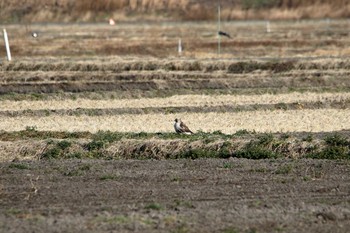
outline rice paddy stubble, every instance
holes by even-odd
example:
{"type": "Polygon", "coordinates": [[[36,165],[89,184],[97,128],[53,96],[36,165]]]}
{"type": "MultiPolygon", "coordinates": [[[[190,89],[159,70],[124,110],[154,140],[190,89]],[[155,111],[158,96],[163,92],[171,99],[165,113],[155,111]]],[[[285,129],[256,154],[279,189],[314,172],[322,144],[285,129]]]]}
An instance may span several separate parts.
{"type": "Polygon", "coordinates": [[[170,114],[143,114],[139,115],[133,114],[128,114],[109,116],[58,116],[36,117],[3,117],[0,130],[9,131],[18,131],[23,130],[29,126],[35,126],[38,130],[51,131],[69,131],[73,132],[84,131],[96,132],[100,130],[106,130],[122,132],[173,132],[173,119],[180,118],[184,120],[191,130],[195,131],[199,131],[211,132],[219,130],[224,133],[231,134],[239,130],[244,129],[251,131],[264,132],[328,132],[341,130],[350,128],[350,109],[320,109],[318,110],[288,110],[262,111],[231,113],[217,113],[213,112],[207,113],[185,113],[180,115],[170,114]]]}
{"type": "Polygon", "coordinates": [[[191,107],[229,105],[242,105],[265,104],[291,103],[306,102],[339,101],[350,100],[350,93],[314,93],[310,92],[302,93],[292,92],[294,93],[282,94],[243,95],[179,95],[163,98],[122,99],[98,100],[85,99],[81,98],[75,100],[40,100],[30,101],[26,100],[22,101],[16,101],[6,100],[0,101],[0,109],[3,111],[16,111],[28,109],[33,110],[75,109],[80,108],[92,109],[96,108],[100,109],[115,108],[135,108],[158,107],[176,107],[187,106],[191,107]]]}

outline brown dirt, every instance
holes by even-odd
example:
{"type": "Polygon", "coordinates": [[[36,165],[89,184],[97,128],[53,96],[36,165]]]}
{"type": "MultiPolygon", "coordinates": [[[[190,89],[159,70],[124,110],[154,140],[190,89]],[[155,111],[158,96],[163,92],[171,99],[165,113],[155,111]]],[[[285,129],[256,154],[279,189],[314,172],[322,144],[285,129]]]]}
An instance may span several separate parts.
{"type": "MultiPolygon", "coordinates": [[[[7,30],[10,42],[13,60],[25,57],[35,58],[36,63],[42,57],[57,57],[69,60],[77,56],[91,57],[96,56],[138,56],[155,57],[167,58],[172,57],[178,57],[177,49],[178,39],[182,38],[183,50],[181,57],[200,58],[217,58],[217,23],[213,22],[184,22],[152,23],[119,23],[113,26],[101,23],[97,24],[33,24],[27,25],[21,24],[3,25],[7,30]],[[40,37],[34,38],[30,35],[34,30],[40,37]]],[[[246,58],[267,57],[276,59],[295,56],[302,57],[327,56],[349,56],[349,37],[347,20],[320,20],[306,21],[276,21],[270,23],[271,33],[266,33],[266,21],[223,21],[222,30],[230,34],[233,39],[222,38],[221,51],[221,58],[246,58]]],[[[4,46],[0,46],[0,54],[6,54],[4,46]]],[[[44,61],[50,60],[45,58],[44,61]]]]}
{"type": "Polygon", "coordinates": [[[133,161],[61,160],[50,161],[1,163],[0,175],[1,179],[0,192],[0,230],[5,232],[143,232],[347,232],[350,226],[350,178],[350,167],[348,161],[298,160],[264,160],[256,161],[241,159],[218,160],[214,159],[202,160],[133,161]]]}
{"type": "MultiPolygon", "coordinates": [[[[93,154],[85,147],[92,137],[91,133],[41,132],[35,137],[35,126],[31,132],[30,126],[25,132],[1,132],[0,195],[0,232],[282,232],[347,232],[350,227],[350,182],[350,166],[347,160],[334,161],[297,159],[269,160],[222,159],[174,160],[152,160],[164,158],[178,149],[209,148],[215,151],[223,148],[223,142],[180,140],[169,133],[170,140],[163,140],[160,134],[149,140],[137,139],[114,142],[93,154]],[[98,156],[98,152],[111,160],[37,160],[58,141],[68,138],[73,142],[68,152],[84,152],[84,156],[98,156]],[[137,157],[150,160],[116,160],[137,157]]],[[[291,91],[349,91],[348,35],[348,21],[336,21],[294,22],[272,23],[272,33],[266,33],[265,22],[245,23],[224,23],[223,27],[234,36],[234,41],[223,41],[221,61],[216,54],[216,24],[179,24],[150,25],[122,24],[112,27],[100,24],[78,25],[7,25],[13,52],[14,63],[0,62],[0,94],[6,94],[5,99],[76,98],[106,99],[123,97],[166,96],[188,93],[281,93],[291,91]],[[178,58],[176,48],[179,35],[183,38],[185,49],[183,57],[178,58]],[[36,41],[29,34],[36,29],[40,32],[36,41]],[[289,61],[292,56],[293,62],[279,62],[275,68],[269,66],[277,60],[289,61]],[[272,62],[260,66],[255,60],[272,62]],[[174,57],[170,62],[155,58],[174,57]],[[110,57],[105,55],[117,55],[123,58],[110,57]],[[242,64],[238,61],[254,61],[242,64]],[[45,96],[40,93],[56,93],[45,96]],[[19,95],[14,92],[33,94],[19,95]]],[[[16,112],[0,112],[1,120],[18,116],[38,116],[34,126],[46,115],[116,115],[130,113],[142,114],[151,112],[161,115],[163,111],[191,113],[190,109],[184,106],[179,108],[111,109],[77,109],[70,111],[58,110],[54,112],[25,110],[16,112]]],[[[215,107],[191,108],[195,112],[230,112],[252,110],[317,108],[331,109],[335,116],[342,115],[350,107],[348,101],[306,102],[308,103],[245,105],[241,107],[224,105],[215,107]]],[[[277,136],[278,140],[284,138],[284,144],[274,148],[282,153],[290,153],[285,157],[300,158],[311,148],[322,149],[320,142],[323,133],[296,132],[277,136]],[[308,136],[312,139],[311,145],[305,142],[308,136]]],[[[233,146],[241,147],[248,141],[244,138],[233,146]]],[[[347,137],[350,131],[346,130],[327,134],[341,133],[347,137]]],[[[327,122],[326,126],[334,127],[340,125],[327,122]]],[[[5,54],[4,48],[0,45],[0,53],[5,54]]],[[[172,129],[172,123],[167,124],[167,129],[172,129]]],[[[154,129],[160,129],[158,121],[154,129]]],[[[315,112],[322,115],[323,109],[315,112]]]]}

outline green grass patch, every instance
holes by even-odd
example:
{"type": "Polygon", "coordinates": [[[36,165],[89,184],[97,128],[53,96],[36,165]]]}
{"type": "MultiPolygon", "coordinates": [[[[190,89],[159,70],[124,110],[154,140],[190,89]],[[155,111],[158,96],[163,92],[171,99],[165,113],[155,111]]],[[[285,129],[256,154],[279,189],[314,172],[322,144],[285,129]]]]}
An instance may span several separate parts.
{"type": "Polygon", "coordinates": [[[144,208],[148,210],[156,210],[158,211],[163,209],[162,205],[161,205],[158,203],[149,203],[151,204],[147,204],[144,208]]]}
{"type": "Polygon", "coordinates": [[[312,152],[306,155],[306,157],[316,159],[330,159],[334,160],[339,159],[350,159],[350,143],[347,138],[338,134],[335,134],[324,137],[325,147],[319,151],[312,152]]]}
{"type": "Polygon", "coordinates": [[[295,63],[292,61],[286,61],[280,62],[276,61],[262,62],[251,61],[247,61],[245,62],[236,62],[229,65],[227,69],[228,73],[235,73],[233,74],[242,73],[250,73],[257,70],[266,70],[271,71],[275,73],[287,72],[293,69],[294,69],[295,63]]]}
{"type": "Polygon", "coordinates": [[[72,144],[72,142],[65,140],[60,141],[56,142],[51,139],[47,141],[47,149],[41,154],[40,159],[50,159],[67,158],[71,158],[72,154],[70,153],[68,153],[69,148],[72,144]]]}
{"type": "Polygon", "coordinates": [[[275,172],[275,174],[280,174],[284,175],[289,174],[293,171],[293,167],[294,168],[292,164],[287,164],[285,165],[279,166],[275,172]]]}
{"type": "Polygon", "coordinates": [[[94,219],[94,222],[112,223],[121,224],[127,224],[131,221],[127,216],[121,215],[118,215],[109,217],[105,216],[99,216],[94,219]]]}
{"type": "Polygon", "coordinates": [[[222,166],[222,168],[228,169],[232,169],[233,168],[233,164],[230,162],[224,162],[222,166]]]}
{"type": "Polygon", "coordinates": [[[22,170],[26,170],[31,168],[26,164],[20,163],[11,163],[9,166],[9,168],[19,169],[22,170]]]}
{"type": "Polygon", "coordinates": [[[110,180],[117,180],[120,178],[116,175],[112,174],[106,174],[99,177],[99,179],[103,181],[110,180]]]}
{"type": "Polygon", "coordinates": [[[83,164],[85,165],[81,165],[77,167],[75,167],[71,169],[69,169],[65,171],[63,171],[63,175],[66,176],[72,177],[75,176],[82,176],[84,175],[91,170],[91,165],[89,164],[83,164]]]}

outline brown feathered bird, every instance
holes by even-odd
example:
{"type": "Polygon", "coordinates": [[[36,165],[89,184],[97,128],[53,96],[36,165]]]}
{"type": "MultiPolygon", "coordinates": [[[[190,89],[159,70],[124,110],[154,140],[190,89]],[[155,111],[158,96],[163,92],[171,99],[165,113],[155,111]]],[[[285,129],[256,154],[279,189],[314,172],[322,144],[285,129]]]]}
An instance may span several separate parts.
{"type": "Polygon", "coordinates": [[[193,132],[187,127],[185,123],[180,120],[182,119],[177,119],[176,117],[174,125],[174,130],[175,128],[176,133],[189,134],[193,134],[193,132]]]}

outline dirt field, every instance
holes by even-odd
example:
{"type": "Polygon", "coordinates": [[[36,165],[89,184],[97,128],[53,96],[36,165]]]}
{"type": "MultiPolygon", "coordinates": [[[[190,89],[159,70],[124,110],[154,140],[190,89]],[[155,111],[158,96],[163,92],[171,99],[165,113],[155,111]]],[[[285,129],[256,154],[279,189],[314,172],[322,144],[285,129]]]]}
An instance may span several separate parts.
{"type": "MultiPolygon", "coordinates": [[[[350,163],[349,119],[350,115],[350,73],[348,20],[303,21],[271,22],[271,32],[267,32],[266,21],[223,22],[222,28],[233,36],[232,40],[222,38],[221,55],[217,54],[216,24],[211,22],[120,24],[113,26],[102,24],[53,24],[5,25],[9,33],[13,54],[13,62],[0,61],[0,232],[252,232],[347,232],[350,227],[350,163]],[[195,135],[178,135],[174,133],[173,120],[180,117],[194,131],[195,135]],[[178,38],[182,38],[184,52],[179,56],[177,50],[178,38]],[[35,39],[29,34],[36,30],[40,36],[35,39]]],[[[5,54],[4,48],[0,45],[0,54],[5,54]]]]}
{"type": "Polygon", "coordinates": [[[124,161],[69,160],[13,163],[2,163],[0,171],[1,177],[1,199],[0,229],[4,232],[111,232],[271,232],[347,232],[350,226],[349,186],[350,168],[348,161],[298,160],[262,160],[258,161],[241,159],[218,160],[214,159],[199,160],[136,161],[132,160],[124,161]]]}
{"type": "MultiPolygon", "coordinates": [[[[221,37],[221,55],[217,56],[218,49],[217,44],[217,20],[201,22],[135,23],[122,22],[110,27],[109,23],[91,24],[23,24],[3,25],[2,28],[6,28],[9,36],[13,58],[28,57],[37,61],[43,56],[52,58],[63,57],[70,61],[77,58],[81,61],[97,56],[99,60],[111,61],[116,56],[141,57],[139,56],[157,57],[169,59],[179,57],[178,50],[178,41],[182,38],[183,52],[180,57],[189,58],[200,58],[255,59],[263,57],[278,59],[276,58],[329,57],[340,57],[349,55],[349,20],[324,20],[274,21],[270,22],[270,32],[267,32],[267,21],[222,21],[221,30],[230,34],[232,38],[221,37]],[[39,36],[35,38],[31,37],[31,32],[37,32],[39,36]]],[[[0,53],[5,55],[5,48],[0,45],[0,53]]]]}

